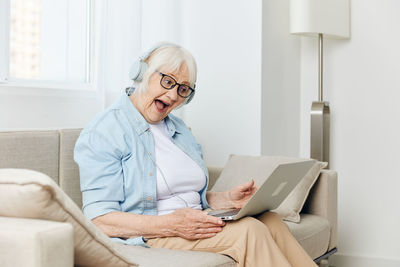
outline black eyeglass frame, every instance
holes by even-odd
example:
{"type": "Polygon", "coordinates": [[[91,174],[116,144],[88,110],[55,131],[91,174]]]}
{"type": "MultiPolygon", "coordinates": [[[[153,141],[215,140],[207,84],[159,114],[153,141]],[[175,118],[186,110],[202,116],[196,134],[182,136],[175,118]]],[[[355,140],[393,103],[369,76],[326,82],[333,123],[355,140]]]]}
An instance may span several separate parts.
{"type": "Polygon", "coordinates": [[[185,84],[181,84],[177,82],[174,78],[169,75],[163,73],[159,71],[155,71],[162,76],[160,80],[160,85],[165,89],[170,90],[174,88],[178,85],[177,91],[178,95],[184,98],[188,98],[189,97],[194,93],[195,89],[185,84]],[[169,88],[165,87],[162,83],[162,80],[165,78],[163,77],[167,77],[171,79],[176,83],[169,88]],[[180,90],[181,86],[187,86],[190,90],[190,91],[189,95],[185,96],[183,96],[180,94],[180,90]]]}

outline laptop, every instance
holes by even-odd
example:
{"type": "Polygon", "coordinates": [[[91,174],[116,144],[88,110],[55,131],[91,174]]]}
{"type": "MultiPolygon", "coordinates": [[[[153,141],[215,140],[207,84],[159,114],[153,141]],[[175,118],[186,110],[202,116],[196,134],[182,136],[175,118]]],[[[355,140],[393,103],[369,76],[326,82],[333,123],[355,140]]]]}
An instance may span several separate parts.
{"type": "Polygon", "coordinates": [[[279,164],[268,178],[263,183],[248,201],[241,209],[221,210],[211,210],[208,214],[212,216],[218,217],[226,221],[233,220],[237,220],[243,217],[255,215],[270,210],[276,209],[290,193],[307,173],[315,163],[315,160],[308,160],[299,162],[279,164]]]}

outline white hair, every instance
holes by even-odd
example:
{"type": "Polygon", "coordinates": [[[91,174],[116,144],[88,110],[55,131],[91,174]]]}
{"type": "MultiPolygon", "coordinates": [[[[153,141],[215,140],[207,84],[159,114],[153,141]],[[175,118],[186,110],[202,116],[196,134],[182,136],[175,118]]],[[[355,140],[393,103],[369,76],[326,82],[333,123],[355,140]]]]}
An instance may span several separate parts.
{"type": "Polygon", "coordinates": [[[148,65],[148,67],[144,74],[141,82],[137,82],[135,83],[137,90],[141,93],[147,90],[147,88],[150,76],[156,71],[165,72],[174,72],[178,71],[183,63],[185,63],[187,67],[189,74],[189,83],[192,88],[194,88],[197,77],[197,68],[196,63],[194,58],[190,52],[184,48],[172,43],[161,43],[157,45],[161,47],[154,50],[145,61],[148,65]]]}

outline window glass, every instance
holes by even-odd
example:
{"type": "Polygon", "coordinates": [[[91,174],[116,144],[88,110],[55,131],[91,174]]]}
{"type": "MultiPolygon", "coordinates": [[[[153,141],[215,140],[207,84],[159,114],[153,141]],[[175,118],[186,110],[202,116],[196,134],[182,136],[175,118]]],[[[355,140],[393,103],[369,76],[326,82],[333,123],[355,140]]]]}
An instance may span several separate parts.
{"type": "Polygon", "coordinates": [[[89,82],[90,71],[89,67],[90,59],[90,23],[89,6],[90,2],[82,0],[10,0],[10,28],[9,51],[9,75],[11,79],[22,79],[67,82],[89,82]]]}

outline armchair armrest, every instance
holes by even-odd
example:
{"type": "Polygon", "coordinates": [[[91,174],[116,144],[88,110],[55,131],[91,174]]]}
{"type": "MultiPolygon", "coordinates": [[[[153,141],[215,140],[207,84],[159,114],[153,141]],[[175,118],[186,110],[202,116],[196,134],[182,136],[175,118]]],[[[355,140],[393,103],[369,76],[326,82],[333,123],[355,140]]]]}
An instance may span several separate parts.
{"type": "Polygon", "coordinates": [[[330,240],[328,250],[336,247],[337,243],[337,172],[332,170],[322,170],[318,179],[312,188],[307,199],[302,211],[302,213],[307,213],[317,215],[327,219],[329,222],[331,227],[330,240]]]}
{"type": "Polygon", "coordinates": [[[5,217],[0,217],[0,266],[5,267],[21,266],[30,267],[50,267],[54,266],[65,267],[72,267],[74,263],[74,255],[73,228],[71,224],[42,220],[5,217]]]}

